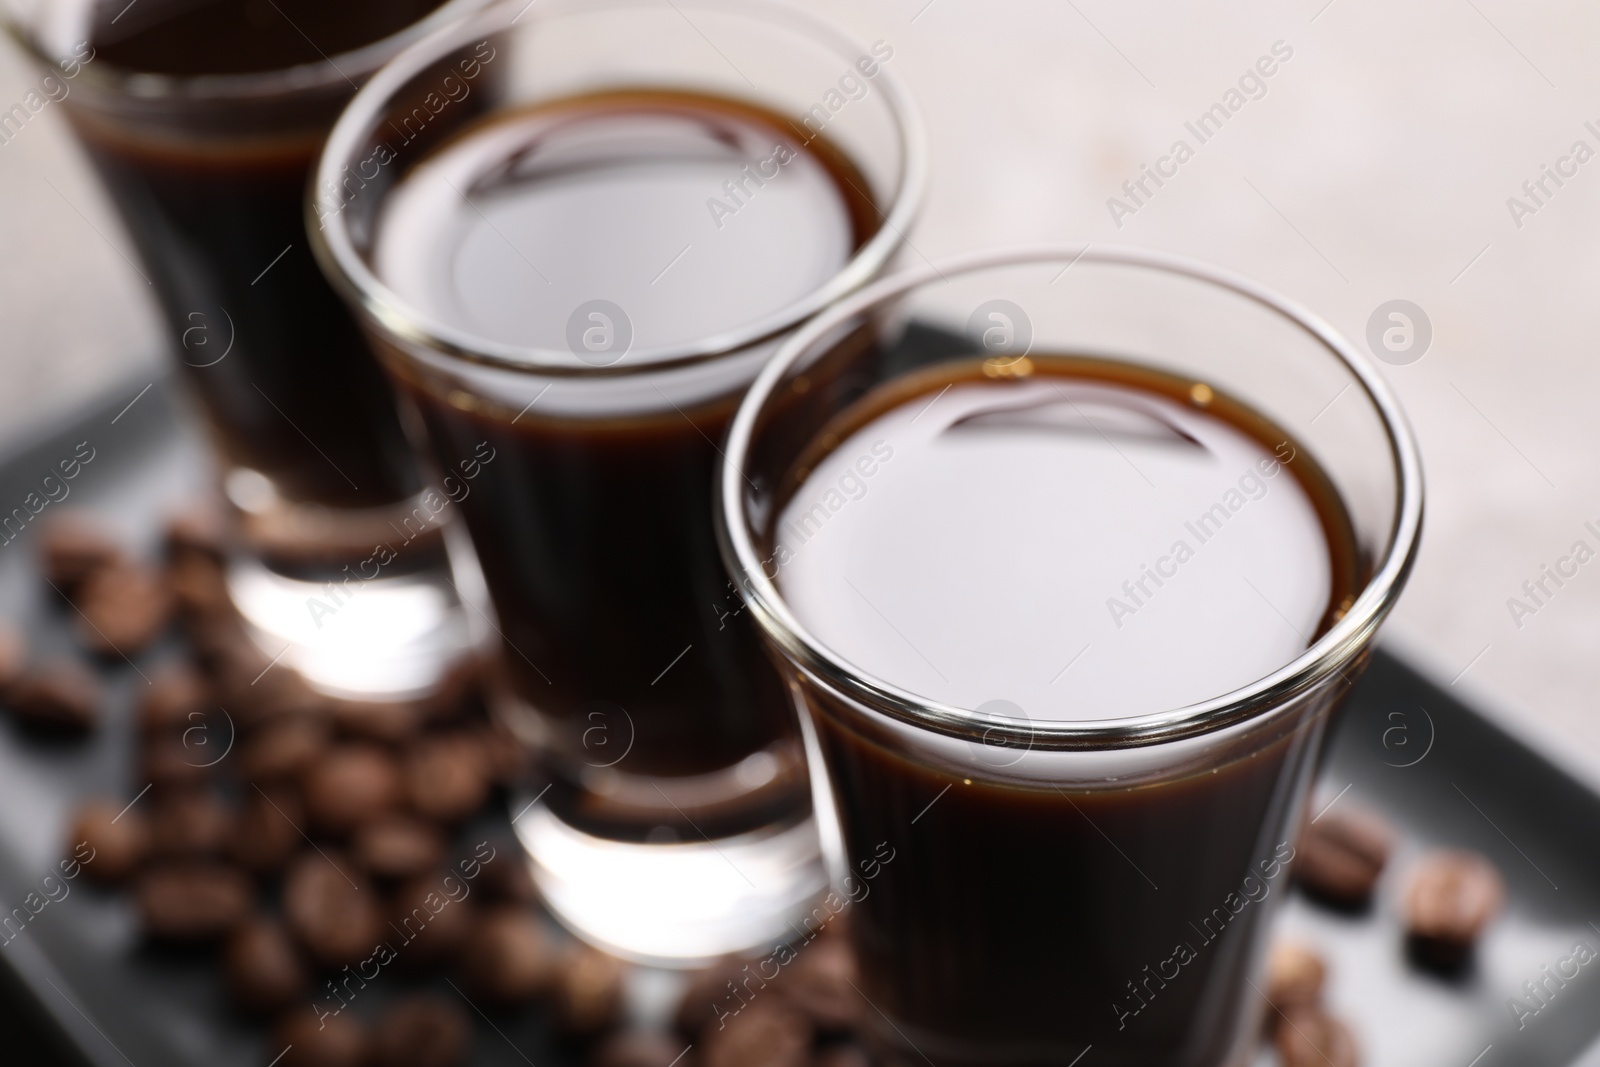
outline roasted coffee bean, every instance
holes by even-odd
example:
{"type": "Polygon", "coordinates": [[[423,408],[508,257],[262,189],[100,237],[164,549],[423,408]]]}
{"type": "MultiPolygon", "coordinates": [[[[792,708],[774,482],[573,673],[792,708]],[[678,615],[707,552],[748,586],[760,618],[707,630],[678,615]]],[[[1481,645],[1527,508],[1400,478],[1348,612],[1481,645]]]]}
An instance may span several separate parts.
{"type": "Polygon", "coordinates": [[[813,1022],[817,1029],[824,1033],[838,1035],[850,1032],[860,1020],[864,1003],[854,984],[857,980],[854,954],[844,938],[824,937],[800,946],[795,960],[785,968],[774,987],[813,1022]]]}
{"type": "Polygon", "coordinates": [[[541,920],[525,910],[499,907],[484,914],[477,920],[460,954],[464,980],[473,994],[497,1005],[509,1006],[521,1004],[552,989],[558,977],[560,960],[549,933],[541,920]]]}
{"type": "Polygon", "coordinates": [[[1420,862],[1413,873],[1404,898],[1404,915],[1413,956],[1425,964],[1446,969],[1464,964],[1479,936],[1502,907],[1505,897],[1504,883],[1493,863],[1475,852],[1449,850],[1432,853],[1420,862]]]}
{"type": "Polygon", "coordinates": [[[304,824],[303,812],[296,793],[290,789],[269,786],[263,789],[249,788],[244,797],[230,842],[230,851],[236,862],[254,874],[264,875],[281,872],[305,842],[298,827],[304,824]]]}
{"type": "Polygon", "coordinates": [[[1303,829],[1293,867],[1297,880],[1308,893],[1338,907],[1356,910],[1369,902],[1375,882],[1386,864],[1394,839],[1393,831],[1378,816],[1358,811],[1326,812],[1303,829]]]}
{"type": "Polygon", "coordinates": [[[11,689],[24,674],[28,657],[28,642],[20,628],[0,619],[0,699],[4,699],[11,689]]]}
{"type": "Polygon", "coordinates": [[[417,995],[401,999],[386,1012],[376,1027],[374,1043],[373,1067],[463,1067],[467,1061],[471,1037],[469,1020],[454,1003],[429,995],[417,995]]]}
{"type": "Polygon", "coordinates": [[[284,717],[263,726],[252,734],[239,748],[239,772],[246,782],[264,785],[295,779],[302,775],[328,747],[329,732],[326,724],[318,716],[303,715],[284,717]]]}
{"type": "Polygon", "coordinates": [[[223,558],[225,551],[226,523],[219,509],[208,504],[198,503],[185,506],[169,515],[164,525],[163,543],[166,554],[173,559],[192,554],[219,561],[223,558]]]}
{"type": "Polygon", "coordinates": [[[624,966],[615,957],[586,945],[577,947],[567,956],[561,969],[555,993],[556,1024],[566,1034],[577,1036],[592,1036],[614,1027],[621,1019],[624,1003],[624,966]]]}
{"type": "Polygon", "coordinates": [[[326,833],[338,835],[347,834],[397,809],[402,801],[403,789],[400,771],[393,757],[379,747],[365,744],[344,744],[336,747],[308,767],[302,778],[303,796],[308,814],[314,826],[326,833]]]}
{"type": "Polygon", "coordinates": [[[331,699],[316,692],[294,671],[273,669],[263,675],[256,673],[260,681],[249,688],[254,689],[254,701],[246,701],[246,706],[254,716],[253,726],[264,726],[291,718],[312,718],[327,722],[331,717],[331,699]]]}
{"type": "Polygon", "coordinates": [[[138,907],[146,935],[157,939],[185,942],[206,941],[225,935],[249,915],[253,893],[249,879],[237,868],[213,863],[179,863],[150,868],[139,880],[137,888],[138,907]]]}
{"type": "Polygon", "coordinates": [[[367,825],[358,832],[353,842],[353,852],[358,862],[374,878],[395,881],[417,877],[440,867],[444,852],[444,839],[434,827],[419,820],[405,816],[390,816],[367,825]]]}
{"type": "Polygon", "coordinates": [[[475,911],[468,898],[472,888],[458,876],[441,870],[414,879],[400,887],[393,895],[390,906],[389,929],[398,935],[399,940],[394,942],[402,966],[411,971],[445,963],[457,957],[463,950],[475,926],[475,911]]]}
{"type": "Polygon", "coordinates": [[[282,1056],[272,1067],[369,1067],[371,1056],[371,1042],[367,1030],[352,1013],[340,1009],[335,1013],[312,1008],[297,1010],[281,1020],[274,1033],[266,1056],[282,1056]]]}
{"type": "Polygon", "coordinates": [[[245,922],[230,935],[224,947],[222,963],[226,984],[233,1002],[244,1011],[259,1015],[273,1014],[289,1006],[305,992],[310,980],[309,969],[299,950],[281,923],[265,916],[258,916],[245,922]]]}
{"type": "Polygon", "coordinates": [[[313,691],[299,674],[280,665],[269,670],[263,675],[259,666],[251,677],[260,679],[255,685],[251,685],[249,679],[235,678],[235,688],[239,690],[249,729],[262,728],[288,720],[309,719],[327,723],[330,719],[329,699],[313,691]]]}
{"type": "Polygon", "coordinates": [[[135,874],[149,854],[149,830],[144,816],[132,807],[110,801],[86,802],[76,813],[69,831],[66,852],[82,861],[82,872],[92,880],[106,884],[120,884],[135,874]]]}
{"type": "Polygon", "coordinates": [[[482,865],[476,883],[476,890],[489,900],[520,905],[532,904],[538,897],[525,854],[518,843],[499,840],[493,843],[492,859],[482,865]]]}
{"type": "Polygon", "coordinates": [[[693,1067],[695,1060],[689,1043],[680,1036],[662,1031],[649,1030],[621,1033],[608,1037],[596,1047],[589,1060],[591,1067],[693,1067]]]}
{"type": "Polygon", "coordinates": [[[151,853],[154,858],[162,860],[200,859],[214,857],[222,853],[227,845],[234,827],[233,815],[216,797],[201,791],[188,791],[163,797],[152,804],[149,821],[151,853]]]}
{"type": "Polygon", "coordinates": [[[151,785],[156,794],[190,792],[203,787],[213,779],[213,771],[207,764],[213,757],[198,746],[187,745],[182,734],[160,734],[147,739],[140,748],[138,776],[151,785]]]}
{"type": "Polygon", "coordinates": [[[728,1018],[724,1028],[709,1028],[703,1036],[700,1052],[702,1067],[808,1067],[814,1033],[810,1021],[778,998],[765,997],[747,1005],[738,1014],[728,1018]]]}
{"type": "Polygon", "coordinates": [[[747,970],[752,962],[733,956],[728,956],[717,961],[708,968],[692,973],[686,985],[675,1016],[676,1025],[686,1035],[695,1038],[710,1025],[738,1008],[742,1002],[733,991],[748,977],[747,970]]]}
{"type": "Polygon", "coordinates": [[[173,558],[165,573],[165,580],[177,611],[183,618],[190,636],[203,650],[211,648],[211,642],[219,635],[218,620],[233,621],[234,608],[228,593],[224,571],[219,561],[199,554],[187,553],[173,558]]]}
{"type": "Polygon", "coordinates": [[[372,954],[378,943],[391,934],[384,920],[379,900],[363,880],[357,867],[345,856],[315,851],[303,854],[290,865],[283,884],[283,908],[288,927],[305,950],[321,965],[332,968],[358,964],[372,954]]]}
{"type": "Polygon", "coordinates": [[[121,547],[102,524],[80,512],[67,511],[59,513],[47,521],[40,533],[41,568],[47,580],[66,596],[73,597],[82,582],[98,570],[119,564],[123,558],[121,547]]]}
{"type": "Polygon", "coordinates": [[[50,733],[83,734],[99,727],[102,690],[98,679],[82,665],[68,661],[58,661],[27,672],[9,689],[8,702],[15,717],[26,727],[50,733]]]}
{"type": "Polygon", "coordinates": [[[172,663],[152,672],[149,686],[142,691],[138,705],[137,718],[140,731],[146,735],[163,734],[181,734],[202,722],[211,707],[210,690],[204,678],[192,667],[184,663],[172,663]]]}
{"type": "Polygon", "coordinates": [[[204,619],[189,629],[189,634],[197,659],[212,682],[218,702],[251,727],[265,721],[258,708],[271,702],[276,690],[294,679],[294,672],[283,665],[272,666],[272,659],[246,634],[241,621],[233,619],[204,619]]]}
{"type": "Polygon", "coordinates": [[[253,727],[312,707],[326,712],[327,698],[315,698],[304,680],[290,666],[277,662],[246,633],[242,619],[231,616],[200,620],[189,631],[196,654],[213,683],[219,701],[247,727],[253,727]]]}
{"type": "Polygon", "coordinates": [[[412,808],[424,817],[446,822],[457,822],[478,811],[487,799],[489,787],[489,771],[482,746],[475,738],[462,734],[439,734],[422,737],[409,748],[405,765],[406,785],[412,808]]]}
{"type": "Polygon", "coordinates": [[[529,749],[502,722],[494,721],[476,733],[485,754],[492,782],[507,788],[514,788],[527,779],[531,766],[529,749]]]}
{"type": "Polygon", "coordinates": [[[481,701],[482,669],[475,659],[469,657],[457,662],[448,668],[436,691],[420,703],[420,711],[425,722],[439,724],[455,722],[475,708],[481,701]]]}
{"type": "Polygon", "coordinates": [[[125,657],[137,655],[163,634],[172,619],[173,603],[168,588],[154,571],[141,565],[127,563],[95,570],[79,586],[75,595],[78,611],[74,620],[77,637],[85,649],[102,656],[125,657]]]}
{"type": "Polygon", "coordinates": [[[1360,1057],[1355,1041],[1348,1027],[1337,1019],[1317,1009],[1301,1009],[1289,1014],[1277,1029],[1275,1041],[1283,1067],[1357,1067],[1360,1057]]]}
{"type": "Polygon", "coordinates": [[[1283,1015],[1295,1010],[1315,1007],[1320,1003],[1326,971],[1324,962],[1318,953],[1307,946],[1293,942],[1278,942],[1272,946],[1268,956],[1266,972],[1266,998],[1271,1006],[1267,1020],[1269,1027],[1275,1027],[1283,1015]]]}
{"type": "Polygon", "coordinates": [[[393,703],[358,701],[333,701],[331,705],[332,718],[335,727],[342,736],[356,740],[376,741],[384,744],[397,745],[409,740],[417,733],[421,723],[421,710],[415,703],[393,703]]]}

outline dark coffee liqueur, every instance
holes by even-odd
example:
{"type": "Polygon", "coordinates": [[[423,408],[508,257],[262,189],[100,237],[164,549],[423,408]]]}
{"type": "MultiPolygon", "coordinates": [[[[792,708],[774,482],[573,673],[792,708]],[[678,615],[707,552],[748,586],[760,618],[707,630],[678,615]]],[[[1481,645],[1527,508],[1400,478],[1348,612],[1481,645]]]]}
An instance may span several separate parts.
{"type": "MultiPolygon", "coordinates": [[[[513,686],[525,701],[568,732],[552,742],[553,809],[571,824],[622,837],[665,825],[687,835],[732,833],[808,806],[804,773],[785,692],[746,619],[733,613],[710,522],[716,446],[747,382],[731,379],[708,399],[682,399],[639,382],[552,380],[549,395],[501,403],[423,378],[397,358],[390,367],[408,380],[442,464],[453,466],[486,440],[497,452],[462,509],[497,609],[513,686]]],[[[875,216],[862,175],[822,140],[806,143],[781,116],[729,100],[662,92],[624,92],[585,97],[495,117],[459,135],[406,173],[380,211],[374,259],[383,282],[431,316],[483,338],[554,350],[582,369],[569,347],[569,318],[588,300],[609,300],[627,315],[633,343],[620,368],[649,360],[644,350],[714,336],[781,310],[810,293],[840,269],[871,235],[875,216]],[[712,199],[738,209],[729,215],[711,210],[712,199]]]]}
{"type": "MultiPolygon", "coordinates": [[[[269,137],[196,103],[192,129],[155,131],[76,106],[72,116],[143,254],[192,385],[201,394],[210,423],[231,463],[263,472],[290,501],[354,508],[395,502],[421,487],[393,408],[393,396],[345,308],[323,279],[306,240],[304,206],[309,170],[351,87],[316,103],[291,102],[289,87],[269,137]]],[[[142,0],[137,5],[84,3],[85,34],[95,49],[94,67],[181,77],[257,73],[311,65],[397,33],[441,5],[442,0],[200,0],[142,0]]]]}
{"type": "MultiPolygon", "coordinates": [[[[957,362],[908,375],[870,393],[831,424],[792,470],[772,537],[782,594],[806,629],[850,663],[901,688],[956,706],[1031,721],[1119,718],[1170,710],[1242,687],[1291,661],[1348,606],[1359,577],[1347,516],[1311,456],[1259,415],[1203,385],[1121,364],[1035,355],[1023,359],[957,362]]],[[[1092,1042],[1098,1064],[1218,1064],[1227,1051],[1259,937],[1261,900],[1282,889],[1291,845],[1284,827],[1317,725],[1188,778],[1094,790],[1027,787],[1005,773],[1022,753],[973,743],[970,778],[923,766],[852,729],[842,709],[812,693],[850,854],[866,856],[885,840],[898,850],[851,923],[871,998],[937,1063],[1065,1064],[1092,1042]]]]}

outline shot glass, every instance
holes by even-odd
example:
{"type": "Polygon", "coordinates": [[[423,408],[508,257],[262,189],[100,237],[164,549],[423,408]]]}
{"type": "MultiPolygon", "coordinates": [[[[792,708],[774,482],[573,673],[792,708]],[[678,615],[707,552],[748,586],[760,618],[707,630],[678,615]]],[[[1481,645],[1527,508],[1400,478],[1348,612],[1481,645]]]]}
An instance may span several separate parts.
{"type": "Polygon", "coordinates": [[[350,313],[319,272],[306,237],[305,198],[311,168],[328,130],[358,85],[406,45],[482,4],[482,0],[410,0],[348,4],[143,1],[136,5],[74,0],[8,0],[3,9],[8,29],[46,73],[41,82],[66,115],[120,213],[159,301],[179,371],[198,404],[216,451],[223,500],[235,528],[227,584],[263,663],[280,662],[330,694],[354,699],[400,700],[426,696],[468,648],[469,628],[449,577],[440,533],[449,517],[445,499],[425,486],[399,424],[393,394],[350,313]]]}
{"type": "Polygon", "coordinates": [[[784,671],[803,720],[835,882],[816,923],[848,908],[868,1024],[891,1062],[1041,1066],[1072,1063],[1091,1046],[1094,1064],[1214,1066],[1250,1062],[1265,1006],[1260,979],[1268,921],[1287,890],[1297,830],[1328,727],[1402,587],[1417,549],[1423,494],[1417,449],[1394,397],[1366,358],[1316,316],[1254,283],[1222,270],[1152,251],[1096,245],[970,254],[887,278],[838,303],[791,338],[752,385],[731,426],[719,480],[719,530],[725,561],[784,671]]]}
{"type": "Polygon", "coordinates": [[[324,268],[354,305],[401,396],[420,447],[442,473],[477,473],[458,505],[471,543],[451,546],[463,571],[482,573],[489,602],[481,618],[501,647],[496,706],[531,757],[526,787],[512,812],[537,885],[553,912],[578,934],[624,956],[676,965],[783,938],[825,885],[802,745],[785,690],[722,568],[712,529],[712,489],[720,439],[744,389],[784,337],[821,308],[876,276],[900,246],[922,183],[923,141],[887,42],[859,43],[799,11],[775,5],[714,0],[616,0],[594,3],[508,1],[418,43],[377,74],[337,123],[316,174],[313,229],[324,268]],[[494,70],[459,103],[466,71],[494,70]]]}

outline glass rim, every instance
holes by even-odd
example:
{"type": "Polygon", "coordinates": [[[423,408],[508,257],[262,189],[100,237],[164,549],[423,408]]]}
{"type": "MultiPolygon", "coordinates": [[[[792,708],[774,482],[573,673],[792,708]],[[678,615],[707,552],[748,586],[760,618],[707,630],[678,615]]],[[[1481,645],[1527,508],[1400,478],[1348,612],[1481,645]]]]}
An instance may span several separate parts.
{"type": "MultiPolygon", "coordinates": [[[[139,71],[100,62],[84,63],[79,74],[95,89],[140,100],[163,101],[252,103],[287,95],[348,87],[354,79],[366,78],[408,46],[488,5],[492,0],[448,0],[417,21],[392,34],[362,46],[302,64],[265,71],[176,75],[139,71]]],[[[21,21],[10,3],[0,3],[0,23],[14,40],[39,63],[52,67],[63,57],[50,54],[31,27],[21,21]]]]}
{"type": "MultiPolygon", "coordinates": [[[[899,181],[886,207],[876,207],[881,220],[877,232],[835,273],[805,296],[752,322],[693,341],[638,350],[639,357],[601,366],[577,361],[564,349],[498,342],[452,326],[416,308],[380,280],[356,250],[337,193],[339,175],[390,97],[441,55],[481,37],[508,30],[531,6],[526,0],[498,0],[494,4],[411,45],[389,62],[357,93],[334,126],[317,165],[307,209],[312,248],[328,274],[345,295],[398,339],[468,362],[565,378],[605,378],[674,370],[738,353],[784,334],[876,276],[905,242],[905,232],[919,207],[926,180],[926,142],[920,114],[908,89],[886,65],[873,78],[888,104],[901,157],[899,181]]],[[[871,52],[850,34],[784,0],[542,0],[531,15],[543,19],[622,8],[713,10],[790,25],[848,57],[871,52]]]]}
{"type": "Polygon", "coordinates": [[[1400,405],[1374,364],[1325,320],[1288,298],[1237,273],[1189,257],[1134,246],[1085,244],[985,250],[956,255],[886,277],[835,305],[789,339],[755,379],[733,419],[717,481],[716,532],[725,563],[764,633],[802,670],[843,693],[902,722],[953,737],[1011,747],[1047,749],[1101,749],[1145,746],[1203,735],[1258,717],[1264,720],[1346,668],[1368,648],[1379,624],[1395,605],[1417,556],[1423,513],[1423,482],[1420,452],[1400,405]],[[766,569],[746,521],[744,469],[755,435],[757,418],[788,371],[814,347],[862,313],[953,275],[1032,263],[1080,262],[1140,268],[1191,279],[1238,295],[1294,323],[1343,364],[1375,408],[1385,431],[1396,476],[1395,510],[1383,556],[1347,613],[1288,664],[1247,685],[1199,702],[1143,716],[1072,721],[1027,721],[975,712],[924,697],[861,670],[816,638],[792,613],[766,569]]]}

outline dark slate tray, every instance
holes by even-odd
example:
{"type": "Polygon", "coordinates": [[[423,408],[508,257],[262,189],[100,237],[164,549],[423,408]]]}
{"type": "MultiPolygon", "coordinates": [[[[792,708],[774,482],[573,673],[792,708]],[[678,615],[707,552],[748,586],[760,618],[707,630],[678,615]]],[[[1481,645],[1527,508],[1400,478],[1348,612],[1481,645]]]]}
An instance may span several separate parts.
{"type": "MultiPolygon", "coordinates": [[[[1325,766],[1315,807],[1360,804],[1388,815],[1403,841],[1368,914],[1334,914],[1292,894],[1279,918],[1281,928],[1318,945],[1331,962],[1330,1004],[1356,1028],[1368,1067],[1600,1067],[1600,959],[1589,965],[1521,1028],[1507,1001],[1581,941],[1600,952],[1600,793],[1389,653],[1381,652],[1352,695],[1325,766]],[[1422,848],[1453,844],[1481,850],[1501,866],[1510,888],[1510,906],[1482,943],[1475,968],[1451,980],[1435,977],[1408,964],[1394,904],[1406,869],[1422,848]]],[[[115,1067],[262,1067],[277,1053],[260,1029],[230,1013],[212,967],[141,947],[126,900],[78,879],[65,899],[48,905],[0,950],[0,1062],[115,1067]]],[[[86,440],[96,456],[70,485],[69,504],[88,506],[121,528],[133,543],[154,541],[162,514],[207,484],[207,463],[192,419],[171,381],[134,381],[54,434],[0,460],[0,516],[22,503],[56,465],[86,440]]],[[[169,646],[104,670],[116,702],[105,729],[85,743],[47,744],[0,723],[0,905],[17,907],[59,860],[66,821],[77,798],[90,794],[132,796],[127,710],[143,681],[138,671],[177,651],[169,646]]],[[[30,528],[0,548],[0,604],[44,652],[73,652],[66,611],[34,572],[35,532],[30,528]]],[[[473,1064],[564,1067],[572,1058],[550,1040],[541,1018],[533,1012],[477,1018],[473,1064]]],[[[366,1015],[409,986],[399,976],[373,985],[358,1012],[366,1015]]]]}
{"type": "MultiPolygon", "coordinates": [[[[195,955],[156,951],[142,944],[128,898],[78,879],[66,883],[68,895],[46,905],[18,932],[0,940],[0,1063],[118,1067],[264,1067],[282,1050],[269,1047],[269,1034],[229,1009],[215,966],[195,955]]],[[[154,552],[163,516],[204,489],[211,475],[194,417],[173,381],[144,379],[119,390],[56,433],[0,461],[0,518],[40,489],[42,480],[86,440],[95,456],[70,483],[62,505],[87,507],[123,532],[128,543],[154,552]]],[[[0,916],[21,905],[60,861],[69,818],[79,798],[93,795],[132,798],[143,786],[132,780],[131,709],[152,665],[181,651],[175,637],[132,662],[110,662],[102,672],[112,699],[103,729],[86,741],[48,741],[17,730],[5,715],[0,720],[0,916]]],[[[20,535],[0,547],[0,600],[5,616],[28,632],[37,656],[74,655],[69,609],[36,574],[36,524],[58,505],[50,503],[20,535]]],[[[552,1042],[538,1013],[481,1015],[463,1006],[478,1023],[471,1062],[489,1067],[566,1067],[574,1058],[552,1042]]],[[[419,987],[401,974],[385,972],[351,1006],[368,1019],[396,996],[419,987]]],[[[501,845],[512,839],[507,817],[469,827],[473,840],[492,835],[501,845]]],[[[441,978],[432,984],[447,997],[459,995],[441,978]]]]}

